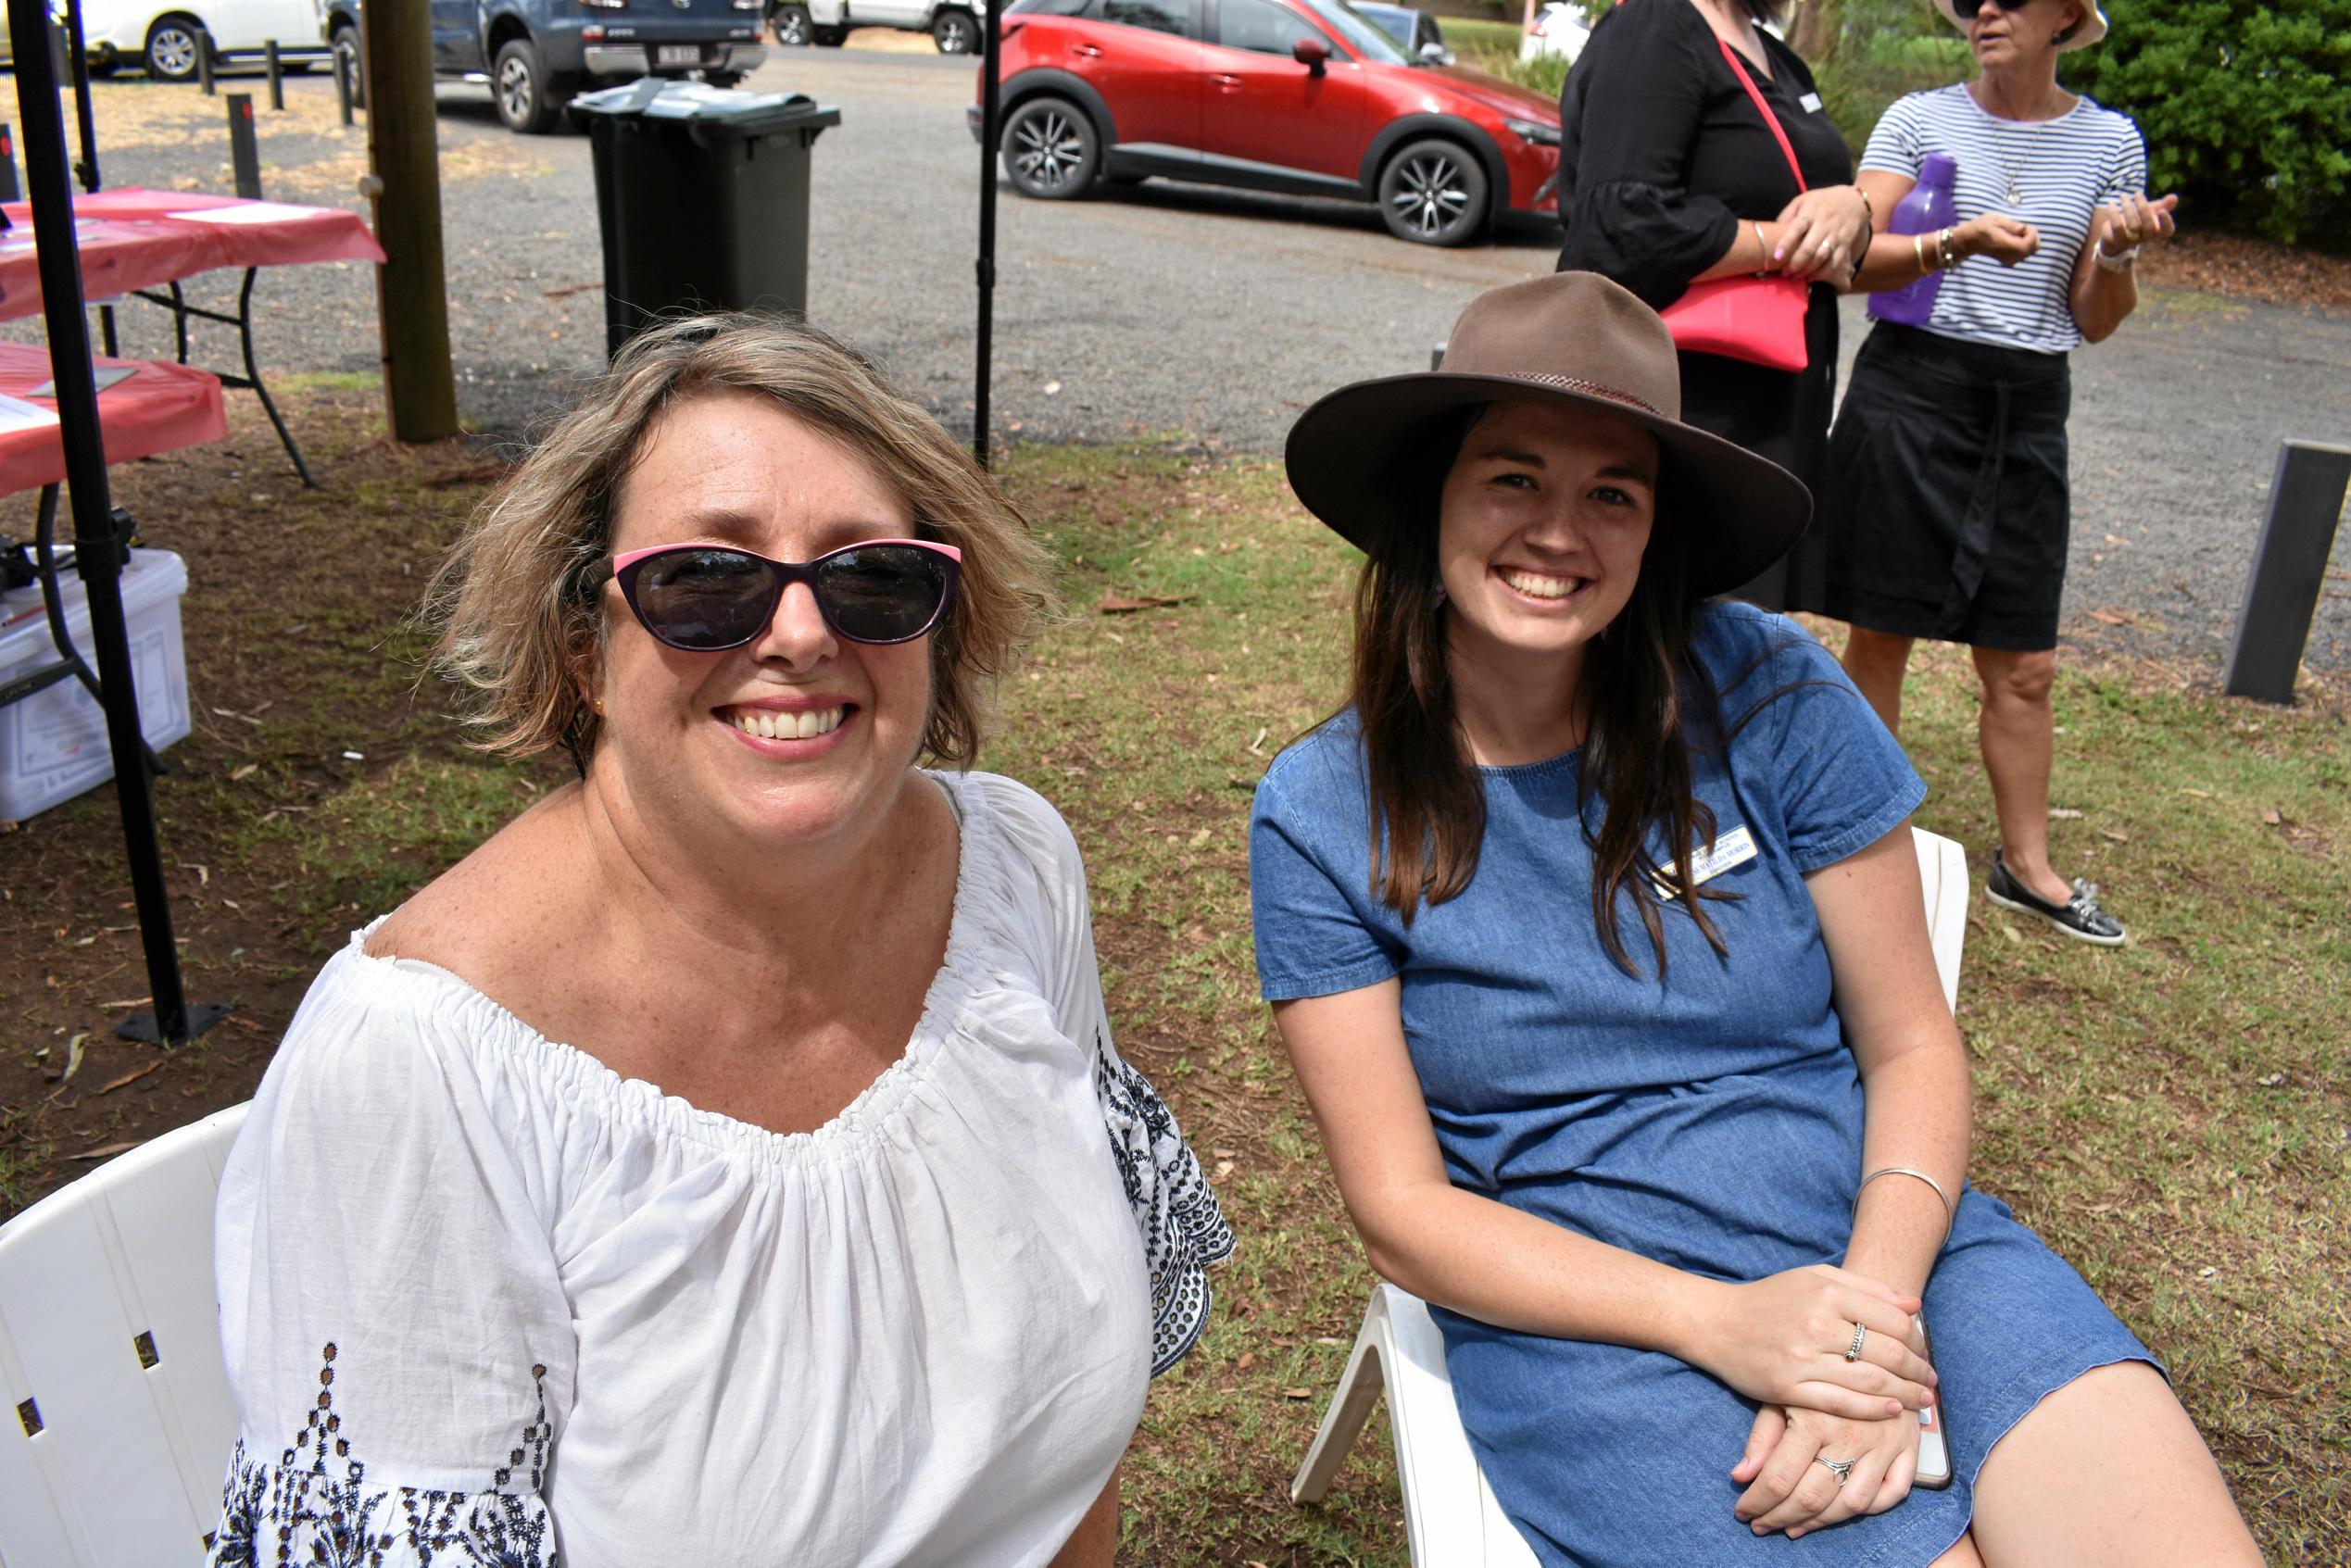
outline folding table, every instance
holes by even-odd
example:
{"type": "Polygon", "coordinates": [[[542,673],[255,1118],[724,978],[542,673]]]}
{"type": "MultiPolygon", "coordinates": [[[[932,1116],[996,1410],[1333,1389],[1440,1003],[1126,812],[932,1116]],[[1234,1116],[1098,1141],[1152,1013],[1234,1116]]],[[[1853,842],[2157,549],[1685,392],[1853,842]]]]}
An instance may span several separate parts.
{"type": "MultiPolygon", "coordinates": [[[[74,197],[85,297],[93,302],[133,294],[174,311],[178,365],[188,364],[188,319],[196,317],[238,328],[245,374],[220,374],[219,384],[255,392],[306,485],[316,483],[261,379],[252,339],[251,303],[258,268],[340,260],[384,261],[383,253],[359,215],[346,210],[124,186],[74,197]],[[245,270],[235,315],[187,304],[181,282],[199,272],[233,266],[245,270]]],[[[19,201],[0,207],[13,227],[0,237],[0,320],[38,314],[43,307],[30,207],[19,201]]]]}

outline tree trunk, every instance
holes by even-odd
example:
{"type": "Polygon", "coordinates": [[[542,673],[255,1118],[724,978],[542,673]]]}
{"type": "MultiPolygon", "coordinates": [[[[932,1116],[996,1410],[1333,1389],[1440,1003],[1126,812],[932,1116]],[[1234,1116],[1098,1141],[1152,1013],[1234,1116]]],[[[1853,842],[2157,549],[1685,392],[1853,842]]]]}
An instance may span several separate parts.
{"type": "Polygon", "coordinates": [[[377,278],[383,371],[391,434],[403,444],[437,441],[459,433],[449,340],[429,10],[420,4],[372,4],[362,7],[363,57],[376,234],[387,256],[377,278]]]}

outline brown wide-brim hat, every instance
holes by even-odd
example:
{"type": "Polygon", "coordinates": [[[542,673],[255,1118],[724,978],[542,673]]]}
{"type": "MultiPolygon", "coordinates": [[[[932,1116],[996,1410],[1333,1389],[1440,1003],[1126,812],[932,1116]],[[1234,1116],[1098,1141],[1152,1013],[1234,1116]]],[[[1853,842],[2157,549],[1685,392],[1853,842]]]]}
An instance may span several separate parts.
{"type": "Polygon", "coordinates": [[[1366,547],[1375,522],[1418,470],[1453,458],[1433,433],[1443,416],[1485,403],[1534,398],[1590,408],[1647,429],[1658,439],[1661,459],[1655,527],[1681,536],[1693,596],[1724,592],[1748,582],[1793,546],[1810,521],[1813,497],[1795,475],[1738,445],[1682,422],[1678,365],[1672,339],[1660,317],[1628,291],[1593,272],[1563,272],[1487,292],[1466,307],[1452,329],[1440,370],[1356,383],[1320,398],[1293,425],[1285,449],[1288,475],[1297,495],[1317,518],[1359,547],[1366,547]]]}

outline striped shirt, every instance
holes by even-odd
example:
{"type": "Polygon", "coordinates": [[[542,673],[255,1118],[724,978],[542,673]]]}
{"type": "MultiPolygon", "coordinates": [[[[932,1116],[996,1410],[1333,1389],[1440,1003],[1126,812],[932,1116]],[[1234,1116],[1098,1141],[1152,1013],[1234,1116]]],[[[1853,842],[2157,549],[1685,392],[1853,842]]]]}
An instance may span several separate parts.
{"type": "Polygon", "coordinates": [[[1945,275],[1927,330],[1959,340],[2061,355],[2083,341],[2069,307],[2072,275],[2096,207],[2144,188],[2145,149],[2139,130],[2131,119],[2081,97],[2067,114],[2046,121],[2009,121],[1986,113],[1963,83],[1905,96],[1889,107],[1870,135],[1860,167],[1917,180],[1926,153],[1940,152],[1955,158],[1956,222],[1998,210],[2020,218],[2038,230],[2042,245],[2036,255],[2011,270],[1988,257],[1970,257],[1945,275]],[[2013,182],[2021,201],[2004,199],[2013,182]]]}

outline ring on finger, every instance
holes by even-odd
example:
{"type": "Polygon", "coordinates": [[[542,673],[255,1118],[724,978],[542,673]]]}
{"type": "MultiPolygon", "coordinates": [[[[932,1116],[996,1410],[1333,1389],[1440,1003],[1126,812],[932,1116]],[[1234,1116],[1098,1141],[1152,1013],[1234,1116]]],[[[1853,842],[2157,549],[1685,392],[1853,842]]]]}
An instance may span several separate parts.
{"type": "Polygon", "coordinates": [[[1830,1470],[1835,1476],[1837,1485],[1841,1490],[1845,1486],[1857,1461],[1854,1459],[1835,1460],[1819,1455],[1815,1461],[1830,1470]]]}
{"type": "Polygon", "coordinates": [[[1856,1361],[1860,1357],[1866,1338],[1867,1331],[1863,1324],[1855,1322],[1853,1338],[1843,1353],[1843,1360],[1849,1363],[1856,1361]]]}

